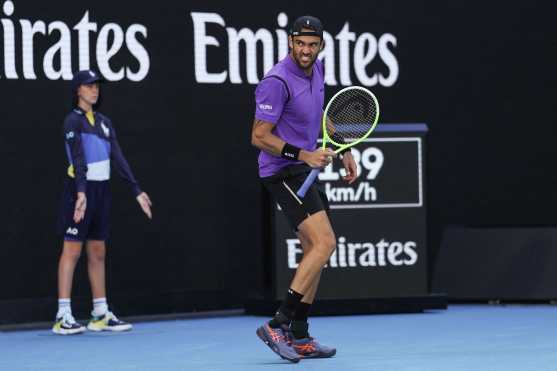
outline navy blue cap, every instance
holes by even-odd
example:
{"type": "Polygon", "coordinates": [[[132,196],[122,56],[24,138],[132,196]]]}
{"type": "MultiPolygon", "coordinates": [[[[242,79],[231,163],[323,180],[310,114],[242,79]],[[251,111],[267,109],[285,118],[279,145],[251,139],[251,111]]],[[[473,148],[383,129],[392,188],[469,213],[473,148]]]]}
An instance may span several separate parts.
{"type": "Polygon", "coordinates": [[[93,71],[89,70],[83,70],[76,73],[73,78],[71,83],[73,92],[78,90],[79,86],[85,84],[90,84],[96,82],[104,82],[104,79],[97,73],[93,71]]]}
{"type": "Polygon", "coordinates": [[[323,29],[322,22],[318,18],[311,16],[307,15],[298,18],[294,21],[290,30],[290,36],[317,36],[323,39],[323,29]],[[313,31],[303,31],[303,29],[308,29],[313,31]]]}

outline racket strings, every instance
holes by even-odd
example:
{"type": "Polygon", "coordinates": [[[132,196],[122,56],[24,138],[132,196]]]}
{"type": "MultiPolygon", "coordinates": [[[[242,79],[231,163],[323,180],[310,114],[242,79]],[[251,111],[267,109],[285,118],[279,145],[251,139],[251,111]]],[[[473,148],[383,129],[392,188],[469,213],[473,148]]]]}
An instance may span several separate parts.
{"type": "Polygon", "coordinates": [[[378,112],[376,102],[369,93],[361,90],[348,90],[335,97],[329,106],[326,114],[328,118],[327,131],[328,136],[336,142],[335,138],[344,140],[357,139],[363,137],[373,128],[378,112]]]}

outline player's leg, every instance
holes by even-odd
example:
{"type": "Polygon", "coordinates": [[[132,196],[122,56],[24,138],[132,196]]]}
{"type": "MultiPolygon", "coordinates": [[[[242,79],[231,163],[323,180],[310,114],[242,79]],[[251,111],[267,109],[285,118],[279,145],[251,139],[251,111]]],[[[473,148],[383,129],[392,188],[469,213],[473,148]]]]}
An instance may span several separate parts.
{"type": "Polygon", "coordinates": [[[307,217],[298,227],[298,235],[305,242],[307,246],[310,246],[309,251],[305,251],[291,284],[291,289],[304,295],[311,296],[315,294],[316,288],[311,289],[315,282],[314,281],[318,280],[322,269],[329,259],[336,247],[336,241],[335,236],[327,215],[326,211],[322,210],[307,217]]]}
{"type": "Polygon", "coordinates": [[[309,293],[310,297],[314,295],[311,289],[314,282],[320,275],[322,267],[325,265],[335,248],[335,237],[331,226],[327,216],[326,211],[322,210],[311,214],[307,213],[300,218],[301,222],[297,225],[298,233],[310,248],[304,255],[297,269],[285,298],[274,317],[269,323],[271,327],[276,328],[284,324],[288,326],[293,319],[297,308],[305,295],[309,293]]]}
{"type": "MultiPolygon", "coordinates": [[[[294,316],[290,326],[292,333],[292,346],[298,353],[305,358],[327,358],[336,355],[336,349],[321,344],[309,335],[308,315],[317,291],[324,263],[319,270],[317,274],[314,278],[301,301],[295,309],[294,316]]],[[[311,256],[313,251],[316,247],[303,231],[303,222],[299,230],[298,234],[304,253],[303,261],[306,256],[311,256]]],[[[336,245],[332,245],[332,250],[328,249],[327,261],[334,250],[336,245]]]]}
{"type": "MultiPolygon", "coordinates": [[[[307,326],[307,322],[311,306],[315,298],[321,277],[321,271],[320,274],[316,277],[308,290],[305,294],[295,312],[291,327],[294,337],[301,338],[308,337],[307,326]]],[[[305,239],[304,234],[298,233],[298,237],[302,246],[304,254],[308,254],[312,247],[309,241],[305,239]]]]}
{"type": "Polygon", "coordinates": [[[61,255],[60,256],[58,267],[58,291],[60,299],[67,298],[68,300],[71,296],[73,281],[73,277],[77,263],[80,257],[82,248],[82,241],[64,241],[61,255]]]}
{"type": "Polygon", "coordinates": [[[93,183],[92,197],[96,207],[96,213],[89,230],[87,243],[88,271],[93,297],[93,306],[92,317],[88,324],[87,328],[92,331],[124,331],[132,329],[132,325],[117,318],[109,309],[106,292],[106,265],[105,261],[106,257],[106,245],[105,241],[108,239],[110,226],[110,213],[111,201],[110,186],[108,181],[102,181],[93,183]]]}
{"type": "MultiPolygon", "coordinates": [[[[321,275],[321,271],[314,279],[311,285],[302,298],[301,303],[303,303],[311,305],[314,301],[319,284],[321,275]]],[[[296,233],[300,241],[304,255],[309,254],[313,246],[303,233],[296,233]]]]}
{"type": "MultiPolygon", "coordinates": [[[[327,220],[329,217],[329,206],[326,194],[314,185],[311,189],[311,198],[307,202],[311,204],[308,207],[311,213],[319,212],[323,210],[327,213],[327,220]]],[[[304,295],[301,301],[302,307],[297,309],[296,314],[297,312],[298,317],[307,318],[307,314],[309,311],[309,307],[313,303],[319,285],[322,268],[308,290],[304,295]]],[[[301,233],[298,229],[297,234],[304,252],[304,255],[309,254],[313,247],[311,240],[307,238],[303,232],[301,233]]],[[[334,239],[334,233],[331,226],[331,231],[328,232],[332,233],[334,239]]],[[[334,241],[335,246],[333,246],[333,252],[336,245],[336,241],[334,241]]]]}
{"type": "Polygon", "coordinates": [[[286,215],[290,223],[304,242],[307,247],[294,279],[280,307],[272,320],[258,329],[258,334],[262,340],[280,355],[285,358],[274,346],[280,346],[283,351],[289,353],[290,360],[298,361],[291,355],[292,351],[301,357],[292,347],[290,325],[298,308],[308,307],[307,303],[302,303],[303,298],[307,296],[308,301],[313,301],[322,267],[326,264],[335,247],[336,240],[326,213],[329,208],[325,198],[316,186],[312,186],[302,201],[293,191],[299,188],[306,178],[307,173],[299,173],[295,175],[291,173],[281,178],[264,181],[264,185],[277,201],[286,215]],[[274,338],[278,339],[287,338],[289,347],[284,346],[281,342],[273,341],[274,338]],[[272,336],[272,334],[282,334],[283,336],[272,336]]]}
{"type": "Polygon", "coordinates": [[[72,314],[71,303],[71,296],[73,280],[76,265],[79,259],[81,254],[84,237],[88,229],[90,217],[90,209],[86,210],[83,220],[79,223],[75,223],[73,219],[75,209],[76,191],[74,180],[67,179],[63,190],[58,217],[58,233],[62,235],[64,240],[58,264],[58,311],[56,315],[56,320],[52,330],[56,334],[68,335],[81,333],[85,331],[85,327],[76,322],[72,314]]]}
{"type": "Polygon", "coordinates": [[[109,310],[106,295],[106,285],[105,281],[106,273],[105,263],[106,253],[106,245],[104,240],[88,240],[86,246],[88,262],[88,272],[93,298],[93,306],[92,317],[86,328],[92,331],[124,331],[132,329],[132,325],[119,319],[109,310]]]}
{"type": "MultiPolygon", "coordinates": [[[[285,298],[275,315],[271,320],[258,328],[256,332],[262,341],[281,357],[292,362],[298,362],[301,357],[291,346],[291,335],[289,326],[294,314],[295,309],[304,295],[289,288],[285,298]]],[[[294,184],[295,180],[292,176],[277,175],[270,178],[266,178],[263,182],[264,186],[273,197],[279,204],[286,215],[292,227],[296,230],[299,224],[310,215],[304,204],[300,201],[293,191],[297,186],[294,184]]],[[[301,173],[299,182],[303,182],[306,174],[301,173]]]]}
{"type": "MultiPolygon", "coordinates": [[[[321,271],[320,274],[316,277],[308,290],[304,295],[300,303],[295,310],[294,317],[291,323],[291,328],[294,338],[304,338],[309,336],[308,329],[308,320],[309,312],[315,298],[321,276],[321,271]]],[[[312,247],[311,243],[301,233],[297,233],[299,239],[303,250],[304,254],[308,254],[312,247]]]]}
{"type": "Polygon", "coordinates": [[[93,298],[106,298],[105,271],[105,266],[106,248],[105,241],[93,240],[88,240],[86,245],[87,259],[88,274],[91,286],[93,298]]]}
{"type": "Polygon", "coordinates": [[[84,331],[85,327],[76,322],[72,314],[71,305],[71,294],[74,274],[77,263],[81,254],[82,246],[82,242],[66,240],[63,244],[62,252],[59,259],[58,270],[58,310],[55,323],[52,329],[53,333],[64,335],[78,334],[84,331]]]}

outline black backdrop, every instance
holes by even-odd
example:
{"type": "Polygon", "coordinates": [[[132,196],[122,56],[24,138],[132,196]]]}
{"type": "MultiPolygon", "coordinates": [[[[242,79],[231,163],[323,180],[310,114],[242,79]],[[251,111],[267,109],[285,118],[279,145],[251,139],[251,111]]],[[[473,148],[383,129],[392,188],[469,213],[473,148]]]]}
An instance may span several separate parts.
{"type": "MultiPolygon", "coordinates": [[[[557,150],[553,144],[555,131],[555,31],[549,24],[556,7],[545,1],[510,1],[503,4],[476,1],[426,2],[359,1],[340,8],[337,1],[284,2],[262,6],[252,2],[202,1],[153,3],[147,1],[119,2],[99,0],[86,5],[73,1],[43,2],[16,0],[13,15],[0,12],[1,17],[15,22],[15,66],[19,79],[6,78],[5,66],[6,48],[0,48],[0,149],[2,209],[0,216],[0,300],[56,297],[56,264],[61,242],[54,233],[57,205],[66,165],[61,132],[62,121],[70,106],[68,81],[47,79],[41,65],[44,54],[59,38],[56,30],[50,36],[35,35],[35,80],[23,79],[20,19],[65,22],[71,30],[88,10],[90,20],[98,23],[97,33],[90,33],[92,56],[99,29],[112,21],[125,29],[136,22],[147,27],[147,38],[137,37],[150,56],[149,74],[140,83],[126,79],[103,86],[103,112],[113,119],[120,141],[137,177],[154,202],[154,220],[148,224],[123,182],[114,181],[113,229],[109,255],[109,289],[113,297],[124,294],[181,296],[185,293],[208,294],[190,302],[195,309],[211,303],[218,307],[240,304],[250,287],[259,285],[261,253],[260,189],[256,177],[256,152],[249,143],[253,106],[253,85],[246,83],[245,62],[240,70],[244,84],[198,84],[195,79],[192,12],[216,12],[225,20],[227,28],[269,29],[276,40],[277,16],[282,11],[291,19],[306,12],[321,17],[330,34],[337,35],[347,20],[357,36],[366,31],[378,37],[388,32],[396,37],[396,46],[389,45],[400,69],[394,86],[372,86],[382,104],[382,122],[427,122],[429,126],[429,233],[430,269],[434,265],[441,234],[446,224],[553,224],[557,201],[554,190],[557,184],[553,163],[557,150]]],[[[221,42],[221,48],[209,47],[208,70],[218,71],[226,69],[226,31],[214,25],[206,30],[221,42]]],[[[125,50],[125,46],[110,62],[114,69],[125,64],[137,71],[137,61],[125,50]]],[[[75,287],[77,296],[88,294],[83,264],[75,287]]],[[[377,56],[367,70],[388,75],[388,70],[377,56]]],[[[72,31],[72,71],[77,69],[77,31],[72,31]]],[[[170,304],[152,311],[184,309],[170,304]]],[[[329,88],[328,95],[337,90],[338,86],[329,88]]],[[[98,67],[94,56],[90,67],[98,67]]]]}

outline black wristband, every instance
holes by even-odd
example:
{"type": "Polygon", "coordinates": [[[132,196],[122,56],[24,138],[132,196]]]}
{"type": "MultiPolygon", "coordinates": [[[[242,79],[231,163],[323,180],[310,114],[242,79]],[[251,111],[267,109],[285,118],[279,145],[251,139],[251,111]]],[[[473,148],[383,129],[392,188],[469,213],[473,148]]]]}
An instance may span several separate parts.
{"type": "Polygon", "coordinates": [[[281,153],[281,157],[286,159],[293,160],[298,160],[298,159],[301,149],[286,142],[282,149],[281,153]]]}

